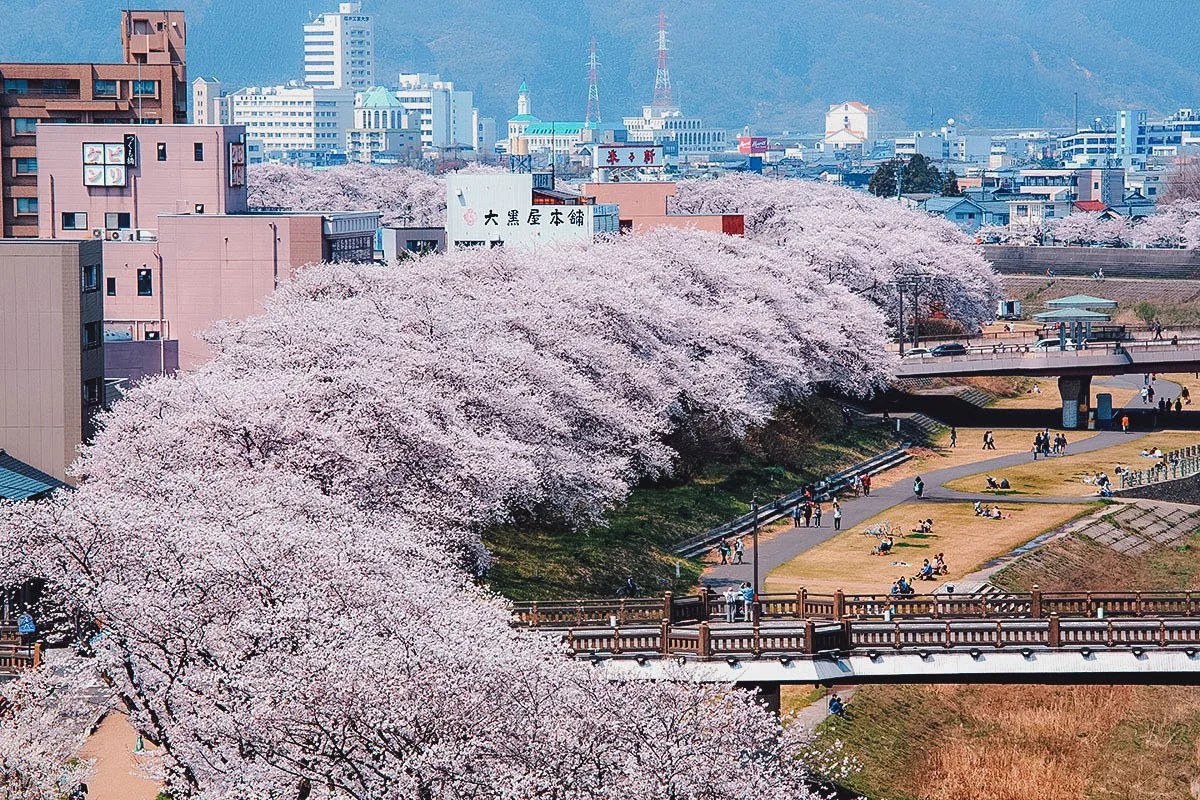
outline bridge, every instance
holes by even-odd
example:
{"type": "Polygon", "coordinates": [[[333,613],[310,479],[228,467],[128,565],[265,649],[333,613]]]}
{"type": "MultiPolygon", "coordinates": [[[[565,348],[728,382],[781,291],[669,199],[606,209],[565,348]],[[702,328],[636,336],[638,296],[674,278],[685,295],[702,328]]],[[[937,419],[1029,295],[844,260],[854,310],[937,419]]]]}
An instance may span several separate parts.
{"type": "Polygon", "coordinates": [[[1174,341],[1152,340],[1089,343],[1084,349],[1056,350],[1035,350],[1027,345],[992,344],[968,348],[965,354],[949,356],[910,356],[902,358],[896,372],[897,378],[946,378],[980,376],[1057,376],[1063,411],[1063,428],[1077,428],[1088,416],[1092,376],[1176,372],[1200,372],[1200,337],[1174,341]]]}
{"type": "Polygon", "coordinates": [[[558,632],[571,657],[590,660],[617,679],[684,679],[754,685],[777,697],[779,685],[791,683],[948,682],[1061,683],[1159,683],[1200,685],[1200,592],[1088,592],[1044,593],[1035,588],[1032,592],[979,595],[929,594],[900,597],[888,595],[809,595],[803,588],[792,594],[762,594],[750,605],[735,601],[731,622],[725,598],[708,591],[689,596],[519,604],[514,608],[514,625],[558,632]]]}

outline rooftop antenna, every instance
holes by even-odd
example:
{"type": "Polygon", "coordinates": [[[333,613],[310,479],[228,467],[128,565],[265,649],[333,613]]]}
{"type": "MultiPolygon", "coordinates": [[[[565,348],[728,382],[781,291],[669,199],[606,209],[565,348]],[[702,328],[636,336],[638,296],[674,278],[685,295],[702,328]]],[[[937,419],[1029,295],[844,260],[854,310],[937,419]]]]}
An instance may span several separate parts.
{"type": "Polygon", "coordinates": [[[667,56],[667,37],[665,15],[665,11],[660,9],[658,35],[658,53],[655,83],[652,106],[656,108],[670,108],[674,106],[670,81],[667,56]]]}
{"type": "Polygon", "coordinates": [[[596,40],[592,36],[588,61],[588,78],[589,82],[587,108],[585,119],[585,125],[599,125],[601,121],[598,86],[598,61],[596,47],[596,40]]]}

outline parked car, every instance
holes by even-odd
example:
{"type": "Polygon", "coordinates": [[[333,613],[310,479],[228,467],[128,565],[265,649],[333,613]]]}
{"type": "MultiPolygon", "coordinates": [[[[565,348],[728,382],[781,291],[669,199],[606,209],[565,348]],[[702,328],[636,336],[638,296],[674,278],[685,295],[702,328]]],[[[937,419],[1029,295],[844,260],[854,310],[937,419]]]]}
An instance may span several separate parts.
{"type": "Polygon", "coordinates": [[[930,355],[937,357],[964,355],[967,353],[967,347],[959,343],[946,343],[937,346],[930,350],[930,355]]]}
{"type": "Polygon", "coordinates": [[[927,356],[931,353],[928,348],[916,347],[918,348],[913,348],[904,353],[903,358],[919,358],[927,356]]]}
{"type": "MultiPolygon", "coordinates": [[[[1060,350],[1060,340],[1057,338],[1048,338],[1037,341],[1031,348],[1031,350],[1040,352],[1055,351],[1060,350]]],[[[1072,338],[1065,339],[1065,350],[1074,350],[1078,347],[1072,338]]]]}

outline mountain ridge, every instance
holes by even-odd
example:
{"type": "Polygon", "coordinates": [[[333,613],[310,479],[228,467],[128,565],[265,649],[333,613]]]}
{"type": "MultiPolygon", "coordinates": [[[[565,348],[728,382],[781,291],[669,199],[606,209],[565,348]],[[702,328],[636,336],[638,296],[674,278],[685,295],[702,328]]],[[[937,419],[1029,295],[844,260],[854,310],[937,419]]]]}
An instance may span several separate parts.
{"type": "MultiPolygon", "coordinates": [[[[516,85],[527,79],[533,93],[534,113],[545,119],[582,119],[585,107],[587,42],[596,35],[601,63],[601,108],[607,125],[639,112],[653,91],[657,10],[663,6],[669,22],[671,76],[683,112],[724,127],[820,132],[826,105],[848,99],[862,100],[878,110],[877,130],[924,129],[954,116],[962,127],[1070,127],[1075,93],[1079,93],[1080,123],[1130,107],[1165,114],[1200,99],[1200,66],[1194,54],[1200,20],[1189,1],[1161,0],[1153,4],[1126,4],[1116,0],[1063,0],[1050,4],[1029,0],[877,0],[865,6],[830,0],[783,0],[767,7],[724,0],[609,0],[475,0],[364,0],[364,10],[376,18],[377,80],[393,84],[399,71],[437,72],[477,94],[476,105],[501,122],[514,112],[516,85]]],[[[178,0],[135,4],[141,7],[181,7],[187,14],[189,75],[218,76],[230,89],[302,78],[302,25],[312,14],[335,7],[337,0],[178,0]]],[[[131,3],[111,0],[0,1],[0,61],[113,61],[119,57],[119,11],[131,3]]]]}

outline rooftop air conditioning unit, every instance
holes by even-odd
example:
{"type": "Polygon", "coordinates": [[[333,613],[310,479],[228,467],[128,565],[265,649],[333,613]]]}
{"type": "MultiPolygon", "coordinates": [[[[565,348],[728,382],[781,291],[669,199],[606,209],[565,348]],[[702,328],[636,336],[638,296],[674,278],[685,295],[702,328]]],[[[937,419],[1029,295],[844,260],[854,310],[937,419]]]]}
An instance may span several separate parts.
{"type": "Polygon", "coordinates": [[[96,239],[103,238],[103,230],[99,228],[95,228],[97,229],[92,229],[92,237],[96,239]]]}
{"type": "Polygon", "coordinates": [[[137,241],[137,231],[132,229],[121,230],[121,236],[122,240],[127,241],[137,241]]]}
{"type": "Polygon", "coordinates": [[[113,230],[109,235],[109,239],[115,241],[120,240],[121,236],[120,231],[113,230]]]}

